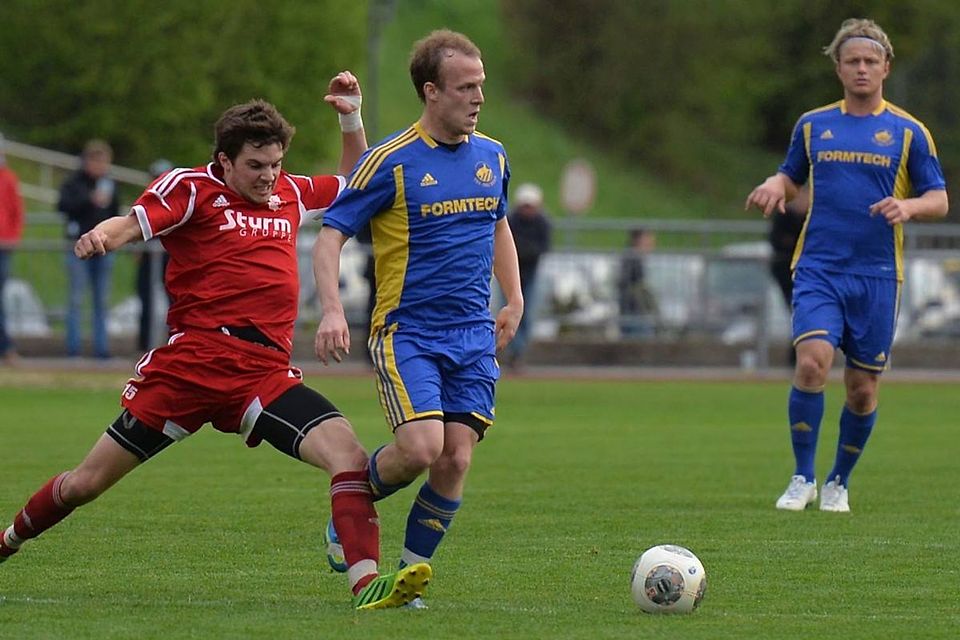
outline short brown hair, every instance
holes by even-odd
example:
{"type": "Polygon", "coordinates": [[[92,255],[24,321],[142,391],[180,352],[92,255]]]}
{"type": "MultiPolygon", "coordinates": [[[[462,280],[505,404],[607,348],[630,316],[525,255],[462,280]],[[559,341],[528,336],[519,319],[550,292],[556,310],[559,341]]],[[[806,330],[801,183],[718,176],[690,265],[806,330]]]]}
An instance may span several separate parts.
{"type": "Polygon", "coordinates": [[[223,113],[215,124],[215,145],[212,157],[216,163],[219,152],[223,152],[232,162],[236,159],[246,142],[258,148],[265,145],[278,143],[285,153],[296,130],[278,111],[275,106],[261,99],[254,99],[245,103],[232,106],[223,113]]]}
{"type": "Polygon", "coordinates": [[[884,52],[885,60],[889,62],[894,56],[893,47],[886,33],[871,19],[851,18],[844,21],[830,44],[824,48],[824,54],[830,57],[835,63],[839,63],[840,49],[845,42],[852,38],[866,38],[875,42],[884,52]]]}
{"type": "Polygon", "coordinates": [[[451,56],[455,51],[471,57],[481,58],[481,51],[466,35],[446,29],[434,31],[415,43],[410,56],[410,75],[420,101],[425,103],[424,84],[430,82],[441,88],[440,69],[443,58],[451,56]]]}
{"type": "Polygon", "coordinates": [[[113,152],[111,146],[105,141],[101,139],[91,139],[86,142],[84,146],[81,154],[83,158],[94,158],[92,157],[105,158],[108,160],[112,160],[113,152]]]}

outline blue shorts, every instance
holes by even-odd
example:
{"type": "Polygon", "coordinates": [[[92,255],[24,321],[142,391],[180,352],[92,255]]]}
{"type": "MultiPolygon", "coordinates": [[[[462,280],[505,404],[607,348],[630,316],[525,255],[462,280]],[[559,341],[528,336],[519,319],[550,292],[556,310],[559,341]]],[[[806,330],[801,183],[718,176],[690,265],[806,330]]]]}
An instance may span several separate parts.
{"type": "Polygon", "coordinates": [[[793,345],[810,338],[824,339],[845,352],[847,366],[879,374],[887,368],[899,310],[900,282],[891,279],[799,269],[794,273],[793,306],[793,345]]]}
{"type": "Polygon", "coordinates": [[[374,331],[368,344],[376,373],[380,402],[389,425],[394,429],[407,422],[422,419],[437,419],[447,422],[461,422],[473,428],[482,439],[485,429],[493,424],[495,412],[494,404],[495,386],[500,373],[495,354],[496,346],[493,326],[484,325],[446,330],[408,329],[399,331],[395,325],[374,331]]]}

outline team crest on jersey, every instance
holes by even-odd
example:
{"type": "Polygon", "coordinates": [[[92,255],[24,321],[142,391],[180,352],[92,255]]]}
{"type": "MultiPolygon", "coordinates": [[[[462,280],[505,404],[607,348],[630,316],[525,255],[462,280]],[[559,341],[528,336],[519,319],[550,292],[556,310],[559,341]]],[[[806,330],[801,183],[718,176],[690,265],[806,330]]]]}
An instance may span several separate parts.
{"type": "Polygon", "coordinates": [[[482,186],[493,186],[496,181],[496,177],[492,169],[485,162],[481,162],[476,165],[474,177],[476,183],[482,186]]]}
{"type": "Polygon", "coordinates": [[[877,144],[881,146],[891,146],[894,142],[894,136],[890,131],[885,129],[881,129],[876,132],[873,137],[873,141],[877,144]]]}
{"type": "Polygon", "coordinates": [[[280,209],[283,204],[283,202],[280,197],[276,194],[272,194],[268,200],[268,206],[271,211],[276,211],[280,209]]]}

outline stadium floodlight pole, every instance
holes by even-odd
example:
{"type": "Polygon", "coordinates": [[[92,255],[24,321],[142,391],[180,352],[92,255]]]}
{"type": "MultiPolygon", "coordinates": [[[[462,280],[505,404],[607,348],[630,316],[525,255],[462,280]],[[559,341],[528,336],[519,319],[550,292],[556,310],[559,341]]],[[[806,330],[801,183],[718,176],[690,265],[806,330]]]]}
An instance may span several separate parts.
{"type": "Polygon", "coordinates": [[[367,50],[368,68],[368,79],[365,89],[364,101],[368,104],[365,113],[365,130],[369,138],[373,140],[379,139],[379,74],[382,32],[383,28],[393,17],[396,4],[396,0],[374,0],[369,4],[368,15],[367,50]]]}

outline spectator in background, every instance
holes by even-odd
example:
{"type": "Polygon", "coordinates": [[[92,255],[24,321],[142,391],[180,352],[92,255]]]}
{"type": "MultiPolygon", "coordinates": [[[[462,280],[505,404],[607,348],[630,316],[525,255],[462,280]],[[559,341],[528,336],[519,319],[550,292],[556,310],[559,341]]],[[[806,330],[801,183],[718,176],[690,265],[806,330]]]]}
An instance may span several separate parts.
{"type": "Polygon", "coordinates": [[[525,183],[518,186],[513,198],[514,208],[508,216],[508,221],[517,248],[521,289],[525,305],[525,310],[514,339],[506,348],[506,363],[514,369],[522,366],[530,335],[531,328],[536,319],[537,305],[537,272],[541,257],[551,249],[551,225],[547,214],[543,207],[543,194],[540,187],[531,183],[525,183]]]}
{"type": "Polygon", "coordinates": [[[17,364],[18,356],[8,333],[3,298],[6,282],[10,272],[10,263],[12,256],[12,251],[20,241],[22,235],[24,211],[23,201],[19,191],[19,182],[17,176],[7,165],[4,151],[5,141],[0,133],[0,361],[6,364],[17,364]]]}
{"type": "MultiPolygon", "coordinates": [[[[162,285],[169,257],[158,242],[147,246],[152,247],[153,251],[146,249],[139,253],[136,285],[141,307],[138,336],[138,350],[145,352],[157,345],[158,336],[154,331],[157,299],[155,293],[154,283],[158,281],[162,285]]],[[[150,166],[149,171],[151,176],[154,180],[172,169],[173,165],[170,161],[162,158],[154,161],[150,166]]],[[[166,297],[166,287],[161,287],[160,293],[166,297]]]]}
{"type": "MultiPolygon", "coordinates": [[[[785,205],[785,214],[770,216],[770,227],[768,239],[771,246],[770,271],[780,289],[788,311],[792,312],[792,295],[793,289],[792,266],[795,249],[806,219],[807,209],[809,202],[806,187],[798,191],[797,196],[785,205]]],[[[792,343],[789,348],[788,360],[792,367],[796,362],[796,353],[792,343]]]]}
{"type": "Polygon", "coordinates": [[[648,336],[654,334],[656,327],[657,305],[652,292],[647,285],[645,277],[645,257],[655,246],[655,237],[652,231],[641,228],[630,230],[629,244],[621,259],[620,272],[618,283],[621,333],[624,337],[633,336],[648,336]]]}
{"type": "MultiPolygon", "coordinates": [[[[112,148],[104,141],[95,139],[87,142],[81,154],[81,167],[67,178],[61,187],[58,207],[66,219],[66,237],[72,244],[82,235],[93,229],[99,223],[119,214],[119,202],[115,182],[108,176],[112,165],[112,148]]],[[[92,336],[94,357],[104,359],[109,358],[107,327],[108,298],[113,259],[113,254],[98,255],[86,260],[78,259],[71,247],[66,256],[69,292],[66,320],[66,349],[68,357],[80,356],[81,346],[80,317],[85,285],[89,284],[92,292],[93,312],[92,336]]]]}

